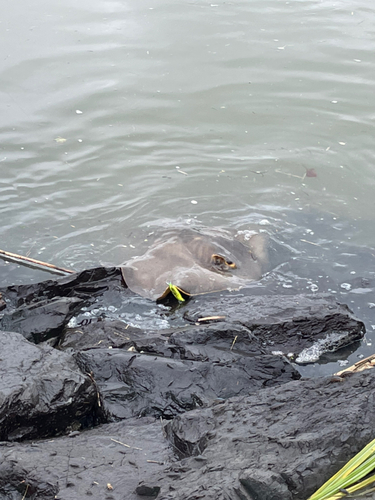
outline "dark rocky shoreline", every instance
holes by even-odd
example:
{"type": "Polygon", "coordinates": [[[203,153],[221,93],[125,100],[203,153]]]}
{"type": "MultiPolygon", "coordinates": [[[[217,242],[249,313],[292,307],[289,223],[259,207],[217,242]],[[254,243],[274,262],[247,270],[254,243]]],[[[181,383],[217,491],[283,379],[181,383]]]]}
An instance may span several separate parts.
{"type": "Polygon", "coordinates": [[[372,439],[375,416],[372,389],[374,375],[372,370],[346,378],[330,377],[302,380],[294,361],[307,354],[315,357],[362,339],[365,327],[346,307],[323,295],[268,295],[215,294],[191,300],[172,316],[167,308],[139,299],[124,286],[119,268],[97,268],[64,278],[31,285],[12,286],[2,289],[0,376],[0,498],[9,500],[34,499],[119,499],[154,498],[163,499],[304,500],[345,462],[372,439]],[[142,327],[142,316],[166,322],[165,329],[142,327]],[[127,322],[126,317],[139,319],[139,323],[127,322]]]}

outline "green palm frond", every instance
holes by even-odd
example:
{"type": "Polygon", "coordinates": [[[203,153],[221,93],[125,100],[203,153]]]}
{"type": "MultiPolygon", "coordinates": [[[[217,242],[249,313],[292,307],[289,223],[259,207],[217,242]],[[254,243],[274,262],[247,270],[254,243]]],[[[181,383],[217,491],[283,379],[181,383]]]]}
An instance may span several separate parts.
{"type": "Polygon", "coordinates": [[[338,500],[345,497],[375,482],[375,475],[363,479],[375,469],[375,440],[373,440],[356,455],[341,469],[311,496],[307,500],[338,500]]]}

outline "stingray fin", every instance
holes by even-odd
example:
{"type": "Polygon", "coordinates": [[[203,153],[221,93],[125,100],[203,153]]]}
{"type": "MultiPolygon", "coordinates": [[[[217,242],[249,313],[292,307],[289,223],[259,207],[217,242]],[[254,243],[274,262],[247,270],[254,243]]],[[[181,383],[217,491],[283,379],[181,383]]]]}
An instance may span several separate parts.
{"type": "Polygon", "coordinates": [[[128,285],[125,278],[125,274],[124,267],[119,268],[121,269],[122,280],[125,287],[128,288],[128,285]]]}

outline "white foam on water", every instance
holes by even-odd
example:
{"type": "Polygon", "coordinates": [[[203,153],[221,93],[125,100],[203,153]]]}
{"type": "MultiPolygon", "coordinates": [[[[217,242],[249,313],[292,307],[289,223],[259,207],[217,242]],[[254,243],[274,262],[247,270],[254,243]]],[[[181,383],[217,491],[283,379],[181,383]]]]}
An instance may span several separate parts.
{"type": "Polygon", "coordinates": [[[332,346],[335,342],[339,342],[342,338],[343,334],[338,332],[332,332],[327,334],[324,338],[318,340],[311,346],[305,349],[303,349],[294,362],[301,364],[311,363],[315,362],[319,360],[320,356],[326,352],[332,351],[332,346]]]}

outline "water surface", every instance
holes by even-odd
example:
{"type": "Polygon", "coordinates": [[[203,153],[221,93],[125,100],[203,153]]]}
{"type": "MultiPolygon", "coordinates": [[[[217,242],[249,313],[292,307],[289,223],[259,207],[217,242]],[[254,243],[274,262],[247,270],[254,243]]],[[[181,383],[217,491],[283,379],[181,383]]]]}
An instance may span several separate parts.
{"type": "MultiPolygon", "coordinates": [[[[374,144],[375,6],[368,0],[358,0],[355,5],[342,1],[272,1],[204,2],[87,0],[54,4],[41,0],[32,3],[21,0],[2,9],[0,62],[0,137],[0,248],[77,270],[100,265],[116,265],[147,249],[149,233],[166,220],[200,221],[204,225],[237,228],[258,227],[288,245],[294,266],[292,274],[300,280],[303,268],[316,285],[320,274],[313,264],[323,257],[328,260],[330,280],[345,253],[354,254],[337,283],[338,288],[353,276],[372,280],[373,270],[363,265],[375,246],[374,221],[374,144]]],[[[2,264],[2,284],[45,279],[44,273],[2,264]]],[[[371,343],[372,323],[369,304],[375,302],[371,285],[366,286],[351,305],[364,317],[371,343]]],[[[339,288],[340,297],[349,303],[354,300],[352,291],[339,288]]],[[[336,286],[319,283],[319,291],[335,291],[336,286]]]]}

